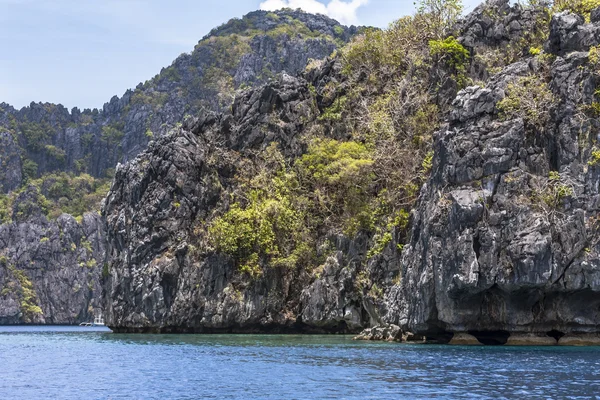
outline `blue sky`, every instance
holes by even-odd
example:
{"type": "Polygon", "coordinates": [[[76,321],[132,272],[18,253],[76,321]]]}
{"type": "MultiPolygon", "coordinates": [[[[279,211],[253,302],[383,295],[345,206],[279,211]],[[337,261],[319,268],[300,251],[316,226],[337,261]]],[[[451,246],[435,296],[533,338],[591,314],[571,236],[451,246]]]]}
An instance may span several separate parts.
{"type": "Polygon", "coordinates": [[[32,101],[60,103],[68,107],[91,108],[100,107],[114,95],[122,95],[125,91],[150,78],[172,62],[181,53],[190,52],[198,41],[213,28],[233,17],[239,17],[258,8],[275,8],[281,5],[300,6],[311,11],[317,10],[348,23],[384,27],[395,19],[413,12],[413,2],[402,0],[160,0],[0,0],[0,102],[6,102],[18,108],[27,105],[32,101]]]}

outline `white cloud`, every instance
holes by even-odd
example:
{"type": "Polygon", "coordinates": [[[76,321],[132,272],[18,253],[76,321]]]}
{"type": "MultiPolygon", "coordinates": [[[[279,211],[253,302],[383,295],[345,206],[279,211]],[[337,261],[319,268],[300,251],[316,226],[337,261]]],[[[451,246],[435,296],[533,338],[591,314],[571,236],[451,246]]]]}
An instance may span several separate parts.
{"type": "Polygon", "coordinates": [[[307,12],[323,14],[335,19],[344,24],[357,24],[357,17],[356,13],[359,8],[367,4],[370,0],[353,0],[349,1],[335,0],[331,0],[326,4],[316,0],[265,0],[258,6],[262,9],[270,11],[288,7],[294,9],[299,8],[307,12]]]}

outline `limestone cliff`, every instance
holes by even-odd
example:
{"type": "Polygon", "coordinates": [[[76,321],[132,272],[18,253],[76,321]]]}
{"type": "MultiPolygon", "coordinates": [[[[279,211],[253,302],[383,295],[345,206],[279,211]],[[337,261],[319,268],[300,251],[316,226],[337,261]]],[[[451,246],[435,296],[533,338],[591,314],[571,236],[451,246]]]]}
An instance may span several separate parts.
{"type": "Polygon", "coordinates": [[[436,134],[432,176],[423,188],[414,214],[410,242],[405,246],[401,262],[401,283],[393,287],[386,296],[386,321],[401,326],[404,330],[436,340],[447,341],[456,333],[470,333],[485,343],[505,343],[511,334],[556,340],[565,335],[597,333],[600,319],[600,279],[598,187],[599,175],[596,142],[598,138],[598,115],[589,110],[597,104],[598,70],[596,47],[599,43],[600,22],[597,9],[587,25],[581,16],[564,12],[553,16],[550,26],[550,35],[545,47],[549,55],[545,61],[535,57],[527,57],[504,68],[481,87],[468,87],[457,94],[446,126],[436,134]],[[522,112],[515,112],[511,105],[520,104],[522,112]]]}
{"type": "Polygon", "coordinates": [[[339,332],[356,331],[368,324],[354,285],[356,274],[351,266],[364,250],[365,243],[341,241],[335,245],[340,249],[328,261],[319,279],[301,267],[266,267],[260,276],[253,277],[240,270],[232,257],[202,248],[194,231],[201,222],[227,206],[234,187],[236,171],[247,161],[256,159],[255,153],[266,148],[275,139],[281,144],[282,154],[296,158],[304,149],[300,134],[317,116],[313,98],[306,81],[283,75],[279,80],[243,94],[235,101],[231,115],[204,114],[186,122],[181,130],[150,145],[148,150],[133,162],[118,168],[115,180],[103,211],[108,227],[110,268],[105,285],[106,322],[114,331],[153,332],[339,332]]]}
{"type": "Polygon", "coordinates": [[[103,266],[105,242],[103,224],[98,213],[86,213],[79,223],[72,216],[65,214],[53,221],[49,221],[40,208],[38,188],[30,187],[20,195],[13,209],[15,223],[0,225],[0,320],[0,324],[34,323],[39,324],[73,324],[91,320],[102,313],[101,301],[101,290],[99,278],[103,266]]]}
{"type": "MultiPolygon", "coordinates": [[[[597,148],[598,10],[592,11],[587,25],[582,17],[564,11],[548,20],[549,9],[511,5],[504,1],[491,1],[481,6],[454,27],[458,38],[390,42],[378,33],[371,33],[297,79],[286,74],[266,85],[240,93],[231,111],[223,114],[199,113],[171,136],[156,141],[134,161],[120,167],[103,211],[108,227],[109,270],[105,283],[106,319],[116,331],[201,332],[352,332],[374,325],[387,326],[371,336],[465,343],[472,339],[484,343],[533,343],[577,340],[576,334],[596,334],[598,320],[598,169],[600,153],[597,148]]],[[[390,36],[397,39],[428,22],[419,15],[393,25],[390,36]]]]}

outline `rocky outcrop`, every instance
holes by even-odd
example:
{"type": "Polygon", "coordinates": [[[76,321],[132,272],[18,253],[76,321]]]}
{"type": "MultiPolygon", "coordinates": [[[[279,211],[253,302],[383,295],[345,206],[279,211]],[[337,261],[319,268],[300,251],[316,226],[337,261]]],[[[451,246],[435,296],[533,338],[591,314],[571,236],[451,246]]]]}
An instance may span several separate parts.
{"type": "Polygon", "coordinates": [[[548,48],[558,55],[548,70],[532,57],[508,66],[482,87],[470,87],[458,93],[447,125],[436,136],[433,174],[421,192],[419,203],[414,213],[410,243],[405,246],[401,262],[401,282],[389,291],[386,298],[387,313],[384,320],[418,335],[445,342],[457,334],[474,336],[482,343],[536,344],[556,342],[563,335],[579,335],[597,332],[600,315],[600,251],[598,230],[599,170],[593,155],[598,126],[596,116],[585,111],[595,100],[594,90],[598,82],[596,66],[588,60],[587,50],[598,43],[593,34],[600,25],[583,23],[583,18],[563,12],[553,17],[548,48]],[[547,83],[555,102],[529,106],[522,115],[502,114],[497,103],[510,94],[509,83],[533,75],[538,89],[547,83]],[[532,119],[546,122],[535,127],[532,119]]]}
{"type": "Polygon", "coordinates": [[[536,34],[539,22],[545,23],[545,15],[548,11],[542,7],[525,8],[519,3],[511,4],[505,0],[489,0],[482,3],[457,24],[456,29],[461,33],[459,40],[466,48],[476,51],[510,45],[512,43],[518,42],[521,38],[536,34]]]}
{"type": "MultiPolygon", "coordinates": [[[[133,162],[120,166],[103,212],[108,226],[109,270],[105,283],[106,321],[117,332],[352,332],[368,327],[359,339],[423,341],[460,344],[558,344],[594,342],[600,314],[598,209],[598,155],[594,156],[597,122],[593,110],[597,73],[586,52],[596,43],[576,36],[594,30],[595,23],[570,26],[571,14],[559,14],[552,19],[548,49],[555,53],[541,57],[528,56],[504,68],[481,85],[468,87],[458,93],[448,114],[447,122],[435,137],[432,173],[412,214],[409,244],[404,244],[396,229],[382,250],[369,257],[372,235],[362,232],[351,238],[341,235],[324,238],[333,246],[316,269],[267,267],[256,277],[237,269],[235,259],[202,246],[205,222],[228,209],[237,187],[236,172],[255,161],[256,153],[277,141],[288,163],[305,152],[303,136],[317,130],[331,137],[343,137],[346,131],[317,117],[330,100],[320,94],[325,86],[338,85],[340,94],[347,89],[335,60],[329,60],[304,75],[311,83],[286,75],[263,86],[240,93],[228,114],[199,113],[171,136],[157,140],[133,162]],[[385,300],[363,293],[356,287],[366,280],[379,284],[385,300]],[[525,84],[530,90],[517,92],[525,84]]],[[[480,10],[466,20],[461,39],[475,54],[486,46],[504,47],[522,39],[540,17],[528,10],[498,2],[495,6],[505,8],[509,16],[484,23],[480,33],[474,21],[487,15],[480,10]]]]}
{"type": "Polygon", "coordinates": [[[0,192],[11,191],[17,188],[21,185],[23,179],[22,175],[21,166],[20,150],[12,135],[7,132],[0,132],[0,166],[1,170],[0,175],[0,180],[2,183],[2,187],[0,188],[0,192]]]}
{"type": "Polygon", "coordinates": [[[88,213],[79,222],[69,215],[64,214],[54,221],[49,221],[43,214],[40,204],[39,194],[34,187],[20,195],[13,209],[15,223],[0,225],[0,320],[0,324],[20,324],[24,323],[47,324],[72,324],[88,321],[101,313],[101,290],[99,278],[104,262],[105,239],[102,220],[97,213],[88,213]]]}
{"type": "Polygon", "coordinates": [[[114,331],[123,332],[355,332],[367,326],[369,320],[355,289],[358,261],[366,251],[364,241],[333,240],[335,247],[318,276],[301,269],[268,266],[258,278],[241,272],[231,257],[219,253],[198,251],[194,231],[202,221],[228,206],[230,192],[235,188],[234,175],[244,159],[251,160],[254,153],[277,140],[284,155],[293,159],[304,150],[299,134],[316,119],[317,115],[307,82],[284,74],[279,80],[241,94],[229,115],[204,114],[197,119],[189,120],[179,132],[154,142],[136,161],[118,167],[115,180],[103,211],[108,227],[109,275],[105,283],[106,322],[114,331]]]}

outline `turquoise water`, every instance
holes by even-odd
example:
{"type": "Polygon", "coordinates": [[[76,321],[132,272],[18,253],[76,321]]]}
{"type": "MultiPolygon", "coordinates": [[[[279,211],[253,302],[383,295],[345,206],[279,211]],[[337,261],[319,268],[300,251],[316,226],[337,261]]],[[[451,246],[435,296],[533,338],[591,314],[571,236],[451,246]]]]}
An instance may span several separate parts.
{"type": "Polygon", "coordinates": [[[92,328],[38,327],[0,327],[0,399],[316,399],[414,399],[503,398],[526,399],[600,398],[600,371],[600,348],[473,347],[432,346],[355,342],[348,336],[170,335],[120,335],[92,328]]]}

